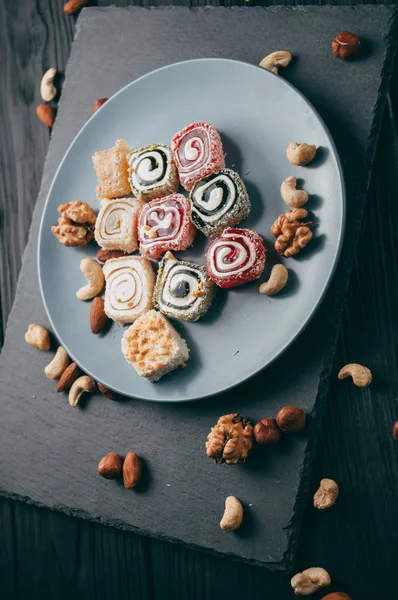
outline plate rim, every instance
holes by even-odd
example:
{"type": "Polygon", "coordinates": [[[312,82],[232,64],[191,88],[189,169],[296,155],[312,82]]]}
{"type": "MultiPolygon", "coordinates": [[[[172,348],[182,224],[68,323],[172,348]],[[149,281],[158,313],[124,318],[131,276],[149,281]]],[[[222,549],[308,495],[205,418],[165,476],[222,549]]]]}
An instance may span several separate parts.
{"type": "MultiPolygon", "coordinates": [[[[319,121],[325,133],[337,164],[341,197],[341,223],[336,247],[331,265],[323,286],[309,313],[297,330],[279,350],[276,355],[269,359],[259,368],[251,372],[239,381],[221,389],[205,394],[181,398],[157,398],[128,394],[114,387],[105,386],[118,394],[128,398],[158,403],[181,403],[198,401],[213,397],[231,390],[243,384],[267,368],[285,353],[308,325],[319,308],[330,285],[337,268],[341,254],[346,226],[346,189],[342,164],[337,148],[329,129],[317,110],[304,94],[288,81],[280,76],[257,65],[234,59],[214,57],[199,58],[175,62],[151,71],[128,83],[107,100],[107,105],[120,95],[124,93],[126,89],[159,72],[184,65],[195,63],[217,62],[238,64],[247,68],[263,72],[264,76],[278,77],[282,83],[298,95],[310,109],[319,121]]],[[[54,334],[59,343],[63,345],[71,359],[80,367],[80,363],[63,343],[51,316],[44,293],[41,264],[43,229],[43,223],[50,197],[60,171],[72,150],[77,140],[101,110],[101,106],[86,122],[74,137],[63,156],[52,179],[44,204],[40,220],[37,251],[37,267],[40,291],[44,306],[54,334]]],[[[81,368],[85,373],[101,383],[89,370],[81,368]]]]}

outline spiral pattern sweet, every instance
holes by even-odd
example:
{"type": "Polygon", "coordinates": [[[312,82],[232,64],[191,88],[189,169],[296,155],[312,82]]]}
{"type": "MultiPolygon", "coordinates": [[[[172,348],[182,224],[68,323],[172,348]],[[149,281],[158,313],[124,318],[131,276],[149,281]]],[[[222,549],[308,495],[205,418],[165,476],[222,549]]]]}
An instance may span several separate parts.
{"type": "Polygon", "coordinates": [[[209,124],[204,122],[196,122],[186,127],[174,136],[172,143],[172,149],[174,158],[178,171],[181,183],[186,190],[190,191],[195,183],[200,179],[209,175],[213,172],[225,168],[225,163],[222,142],[219,134],[216,129],[209,124]]]}
{"type": "Polygon", "coordinates": [[[234,226],[247,217],[250,211],[250,203],[246,188],[239,175],[230,169],[226,169],[216,172],[198,181],[190,193],[191,207],[191,219],[195,226],[208,236],[213,237],[220,235],[225,228],[234,226]]]}
{"type": "Polygon", "coordinates": [[[121,257],[123,258],[112,259],[106,262],[103,268],[106,283],[105,294],[105,311],[108,317],[120,323],[131,323],[142,314],[152,308],[152,298],[155,280],[155,276],[150,261],[139,257],[121,257]]]}
{"type": "Polygon", "coordinates": [[[173,194],[163,198],[159,198],[144,205],[140,210],[138,222],[138,234],[140,242],[140,250],[141,254],[154,258],[158,258],[168,250],[184,250],[190,246],[193,242],[196,230],[189,217],[190,209],[190,203],[188,199],[180,194],[173,194]]]}
{"type": "Polygon", "coordinates": [[[253,280],[259,278],[265,266],[265,249],[261,238],[256,232],[247,229],[231,228],[227,228],[220,237],[211,242],[207,248],[206,253],[207,268],[210,279],[219,286],[223,288],[227,288],[234,287],[253,280]]]}
{"type": "Polygon", "coordinates": [[[167,316],[185,320],[196,321],[206,313],[213,299],[215,291],[215,286],[210,280],[205,267],[186,261],[178,261],[169,251],[162,260],[159,267],[154,294],[154,306],[167,316]]]}
{"type": "Polygon", "coordinates": [[[95,239],[100,247],[112,250],[121,250],[127,253],[131,253],[138,249],[137,228],[138,213],[143,203],[135,198],[122,198],[110,201],[103,200],[101,204],[101,208],[96,221],[95,232],[95,239]]]}
{"type": "Polygon", "coordinates": [[[138,198],[148,200],[169,194],[178,190],[179,181],[176,166],[172,157],[171,149],[167,146],[159,144],[155,144],[132,151],[128,156],[129,172],[129,179],[132,191],[138,198]]]}

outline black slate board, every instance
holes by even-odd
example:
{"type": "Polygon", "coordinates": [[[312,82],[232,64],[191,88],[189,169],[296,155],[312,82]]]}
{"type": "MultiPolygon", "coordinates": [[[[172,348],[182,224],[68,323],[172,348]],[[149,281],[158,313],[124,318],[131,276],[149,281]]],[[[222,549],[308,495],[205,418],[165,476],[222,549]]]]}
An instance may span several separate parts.
{"type": "Polygon", "coordinates": [[[290,561],[298,531],[311,460],[345,292],[359,228],[373,155],[397,37],[395,8],[369,7],[352,8],[238,9],[84,10],[80,19],[43,180],[0,367],[2,430],[0,442],[0,485],[2,493],[89,518],[257,562],[275,568],[285,567],[290,561]],[[111,95],[132,79],[155,68],[177,60],[205,56],[224,56],[257,63],[265,54],[282,46],[293,50],[299,59],[283,74],[310,99],[327,122],[341,155],[346,175],[348,203],[347,230],[343,254],[333,285],[316,317],[294,346],[268,370],[228,396],[184,407],[132,402],[112,403],[95,396],[81,409],[71,410],[65,399],[55,395],[53,383],[45,379],[42,370],[50,357],[25,346],[22,338],[28,322],[46,322],[38,289],[36,269],[36,239],[41,210],[54,172],[71,140],[88,117],[94,98],[111,95]],[[247,465],[236,467],[214,466],[204,455],[203,444],[209,428],[223,412],[237,411],[255,420],[275,413],[282,404],[294,403],[311,412],[317,399],[308,435],[292,439],[266,454],[256,453],[247,465]],[[111,448],[124,453],[132,447],[146,460],[146,483],[136,494],[97,477],[96,466],[99,457],[111,448]],[[330,40],[342,29],[354,29],[364,41],[364,58],[350,65],[336,60],[330,55],[330,40]],[[246,507],[247,520],[238,535],[224,536],[218,527],[225,496],[232,493],[241,498],[246,507]]]}

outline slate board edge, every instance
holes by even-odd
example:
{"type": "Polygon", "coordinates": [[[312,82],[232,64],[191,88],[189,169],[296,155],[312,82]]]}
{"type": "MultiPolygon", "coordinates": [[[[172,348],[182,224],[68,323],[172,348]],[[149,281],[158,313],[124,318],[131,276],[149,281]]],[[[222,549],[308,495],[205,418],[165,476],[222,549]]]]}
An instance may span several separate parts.
{"type": "MultiPolygon", "coordinates": [[[[349,262],[339,268],[345,267],[344,273],[339,273],[344,282],[335,301],[335,317],[332,321],[335,325],[331,352],[325,361],[325,366],[320,376],[319,389],[312,418],[314,422],[314,430],[307,443],[301,471],[301,476],[292,519],[288,526],[291,531],[289,538],[288,549],[281,564],[284,564],[286,569],[292,564],[297,548],[305,506],[308,496],[313,462],[315,458],[332,368],[337,346],[349,283],[354,265],[355,253],[353,253],[349,262]]],[[[397,7],[391,7],[390,28],[389,34],[385,38],[387,52],[383,66],[377,100],[373,109],[373,120],[368,138],[363,167],[368,176],[357,196],[361,201],[360,213],[355,233],[354,250],[356,250],[367,200],[377,146],[379,136],[392,74],[397,53],[398,43],[398,11],[397,7]]]]}
{"type": "MultiPolygon", "coordinates": [[[[86,519],[90,521],[177,544],[212,555],[229,558],[276,571],[289,569],[293,560],[299,537],[301,524],[304,516],[304,509],[308,494],[312,463],[319,433],[332,365],[338,338],[346,293],[354,260],[353,252],[348,264],[345,264],[344,283],[334,304],[340,304],[335,310],[335,322],[333,343],[320,378],[319,389],[311,422],[311,438],[307,444],[301,471],[301,481],[296,498],[293,516],[286,529],[289,529],[288,549],[281,562],[267,563],[242,557],[231,553],[219,552],[209,548],[187,543],[175,538],[138,528],[114,519],[105,519],[91,515],[85,511],[60,505],[47,506],[29,497],[11,493],[0,489],[0,495],[42,508],[59,511],[70,516],[86,519]]],[[[354,248],[356,247],[366,200],[381,122],[398,42],[398,9],[392,6],[361,5],[361,9],[371,12],[382,8],[391,12],[390,21],[390,33],[384,38],[390,42],[382,70],[377,100],[373,109],[373,121],[368,138],[364,167],[370,173],[364,182],[358,196],[362,204],[355,234],[354,248]]],[[[336,6],[316,7],[286,7],[282,6],[262,7],[200,7],[192,8],[170,6],[145,8],[131,7],[120,8],[112,6],[83,9],[82,14],[92,10],[108,12],[115,10],[127,10],[136,11],[185,9],[194,12],[205,10],[262,10],[270,12],[289,11],[309,12],[314,11],[337,10],[349,8],[354,11],[356,7],[340,7],[336,6]]],[[[44,168],[42,181],[32,220],[32,225],[40,221],[42,209],[44,204],[43,189],[47,180],[46,173],[51,152],[51,140],[44,168]]],[[[65,76],[65,84],[71,71],[72,60],[69,60],[65,76]]],[[[81,31],[81,16],[77,22],[75,41],[81,31]]],[[[31,241],[32,226],[24,253],[22,265],[25,261],[25,255],[31,241]]],[[[14,304],[9,316],[9,323],[14,311],[14,304]]],[[[16,295],[22,283],[19,278],[16,295]]]]}

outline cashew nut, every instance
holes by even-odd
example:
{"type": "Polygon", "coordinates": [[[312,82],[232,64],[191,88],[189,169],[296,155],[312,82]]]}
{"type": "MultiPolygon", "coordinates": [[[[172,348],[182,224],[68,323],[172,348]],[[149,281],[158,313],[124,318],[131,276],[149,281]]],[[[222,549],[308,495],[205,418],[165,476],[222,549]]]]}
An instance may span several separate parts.
{"type": "Polygon", "coordinates": [[[297,166],[303,166],[307,164],[313,160],[316,154],[317,149],[315,145],[310,145],[306,143],[301,143],[293,142],[288,145],[286,152],[287,156],[290,163],[297,166]]]}
{"type": "Polygon", "coordinates": [[[101,265],[93,259],[89,258],[81,259],[80,268],[81,272],[85,275],[88,280],[88,284],[79,289],[76,294],[77,298],[84,301],[92,299],[100,293],[103,287],[105,280],[101,265]]]}
{"type": "Polygon", "coordinates": [[[278,67],[284,67],[288,66],[292,58],[291,52],[285,51],[276,51],[263,58],[259,64],[259,66],[263,68],[271,71],[276,74],[278,74],[278,67]]]}
{"type": "Polygon", "coordinates": [[[40,89],[40,94],[43,100],[47,102],[51,102],[55,98],[57,91],[53,83],[56,72],[56,68],[49,68],[43,76],[41,80],[40,89]]]}
{"type": "Polygon", "coordinates": [[[308,193],[303,190],[296,190],[296,185],[297,181],[295,176],[290,176],[285,179],[281,185],[281,196],[285,203],[291,207],[298,208],[304,206],[308,201],[308,193]]]}
{"type": "Polygon", "coordinates": [[[268,296],[272,296],[280,292],[285,286],[288,280],[288,271],[286,267],[282,264],[277,264],[272,267],[270,276],[268,280],[260,285],[259,289],[260,293],[268,296]]]}
{"type": "Polygon", "coordinates": [[[301,573],[296,574],[291,580],[291,585],[296,595],[309,595],[326,586],[331,583],[331,579],[327,571],[322,568],[317,567],[311,568],[305,570],[301,573]]]}
{"type": "Polygon", "coordinates": [[[337,483],[331,479],[325,478],[320,481],[320,487],[316,492],[313,499],[314,507],[321,510],[328,508],[334,505],[339,493],[339,488],[337,483]]]}
{"type": "Polygon", "coordinates": [[[39,325],[33,323],[28,325],[28,330],[25,334],[25,339],[26,343],[38,349],[43,350],[49,350],[51,345],[50,335],[48,331],[43,327],[39,325]]]}
{"type": "Polygon", "coordinates": [[[231,532],[239,528],[242,522],[243,516],[243,509],[242,505],[238,499],[234,496],[230,496],[226,498],[225,505],[225,510],[222,518],[220,524],[220,528],[225,532],[231,532]]]}
{"type": "Polygon", "coordinates": [[[372,379],[372,374],[370,370],[366,367],[359,364],[348,364],[343,367],[338,374],[338,379],[342,380],[350,376],[351,376],[355,385],[361,388],[367,387],[371,383],[372,379]]]}
{"type": "Polygon", "coordinates": [[[83,393],[93,393],[95,389],[95,382],[88,376],[85,375],[78,378],[73,384],[69,391],[68,398],[69,403],[72,407],[76,407],[83,393]]]}
{"type": "Polygon", "coordinates": [[[50,363],[46,366],[44,370],[47,377],[54,380],[59,379],[68,366],[70,361],[68,354],[62,346],[59,346],[57,350],[55,355],[50,363]]]}

